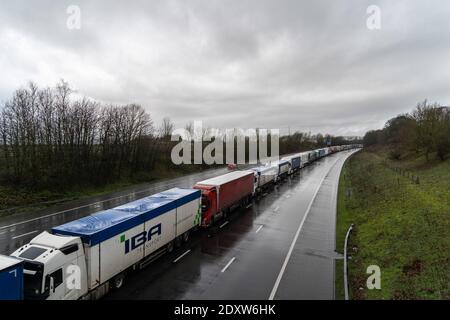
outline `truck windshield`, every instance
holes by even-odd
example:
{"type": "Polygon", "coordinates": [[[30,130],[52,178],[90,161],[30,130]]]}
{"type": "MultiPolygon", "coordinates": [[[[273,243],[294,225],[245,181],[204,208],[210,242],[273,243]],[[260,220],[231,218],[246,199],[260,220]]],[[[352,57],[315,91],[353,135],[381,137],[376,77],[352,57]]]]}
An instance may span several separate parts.
{"type": "Polygon", "coordinates": [[[210,202],[208,198],[206,196],[202,195],[202,212],[204,212],[208,211],[210,206],[210,202]]]}
{"type": "Polygon", "coordinates": [[[24,266],[24,299],[42,299],[46,298],[42,295],[42,288],[43,276],[44,264],[32,261],[25,261],[24,266]]]}

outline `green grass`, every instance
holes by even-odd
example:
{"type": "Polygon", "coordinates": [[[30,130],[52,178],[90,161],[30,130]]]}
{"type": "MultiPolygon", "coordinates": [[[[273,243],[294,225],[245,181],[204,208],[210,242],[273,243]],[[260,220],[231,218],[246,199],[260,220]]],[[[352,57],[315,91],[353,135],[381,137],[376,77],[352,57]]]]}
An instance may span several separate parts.
{"type": "MultiPolygon", "coordinates": [[[[338,200],[337,251],[342,253],[346,231],[351,223],[356,224],[350,237],[349,252],[352,257],[349,263],[350,299],[450,299],[450,160],[426,162],[424,158],[416,158],[412,155],[400,161],[388,160],[387,151],[380,149],[375,151],[365,150],[351,157],[344,166],[340,180],[338,200]],[[369,290],[366,286],[367,275],[366,268],[370,265],[378,265],[381,269],[381,290],[369,290]],[[412,182],[411,175],[419,176],[419,184],[412,182]]],[[[343,299],[342,263],[337,263],[336,272],[336,298],[343,299]]]]}

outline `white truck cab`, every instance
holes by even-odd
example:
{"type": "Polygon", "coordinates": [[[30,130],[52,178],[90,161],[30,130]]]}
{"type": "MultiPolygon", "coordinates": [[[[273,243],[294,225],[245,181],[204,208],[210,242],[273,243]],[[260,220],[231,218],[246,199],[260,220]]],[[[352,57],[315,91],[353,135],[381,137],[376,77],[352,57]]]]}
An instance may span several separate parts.
{"type": "Polygon", "coordinates": [[[72,299],[78,299],[87,293],[86,263],[83,246],[80,238],[72,236],[63,236],[53,235],[44,231],[33,239],[27,244],[21,247],[11,254],[11,256],[24,260],[24,299],[74,300],[72,299]]]}

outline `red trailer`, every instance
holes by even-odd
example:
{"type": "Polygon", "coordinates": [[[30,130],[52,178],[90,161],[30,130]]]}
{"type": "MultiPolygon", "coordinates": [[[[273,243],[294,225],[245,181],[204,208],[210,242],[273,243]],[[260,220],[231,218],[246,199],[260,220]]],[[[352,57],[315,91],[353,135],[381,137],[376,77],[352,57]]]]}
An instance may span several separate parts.
{"type": "Polygon", "coordinates": [[[207,227],[228,213],[233,207],[247,203],[251,198],[254,188],[254,174],[250,171],[235,171],[213,178],[198,182],[193,188],[202,190],[202,216],[201,227],[207,227]]]}

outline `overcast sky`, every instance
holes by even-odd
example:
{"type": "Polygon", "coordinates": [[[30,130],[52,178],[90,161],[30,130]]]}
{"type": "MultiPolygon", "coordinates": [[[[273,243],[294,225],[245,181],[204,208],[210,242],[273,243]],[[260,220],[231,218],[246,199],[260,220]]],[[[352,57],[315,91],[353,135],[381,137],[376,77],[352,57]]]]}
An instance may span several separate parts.
{"type": "Polygon", "coordinates": [[[450,4],[448,0],[436,1],[375,1],[350,0],[308,1],[243,0],[151,1],[1,1],[0,11],[0,103],[9,99],[14,91],[31,80],[42,86],[52,86],[63,77],[79,94],[108,103],[141,103],[157,123],[167,115],[180,127],[190,120],[203,120],[209,127],[276,128],[327,133],[338,135],[361,135],[367,130],[381,127],[387,119],[399,113],[410,111],[419,100],[427,99],[450,105],[450,4]],[[366,25],[367,7],[373,3],[381,9],[381,30],[369,30],[366,25]],[[81,11],[81,29],[67,29],[67,6],[78,5],[81,11]]]}

